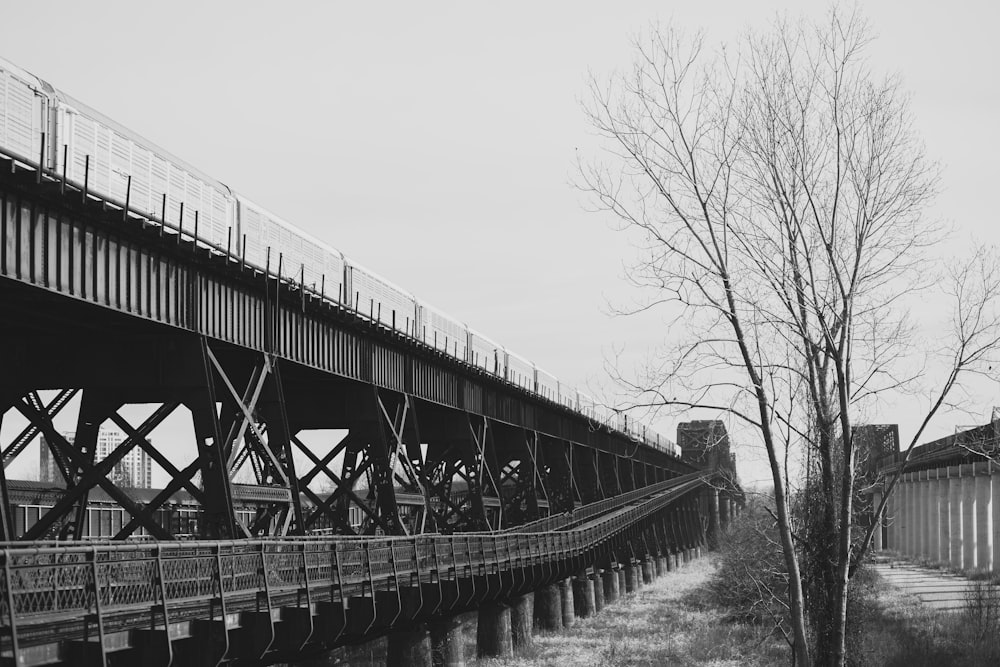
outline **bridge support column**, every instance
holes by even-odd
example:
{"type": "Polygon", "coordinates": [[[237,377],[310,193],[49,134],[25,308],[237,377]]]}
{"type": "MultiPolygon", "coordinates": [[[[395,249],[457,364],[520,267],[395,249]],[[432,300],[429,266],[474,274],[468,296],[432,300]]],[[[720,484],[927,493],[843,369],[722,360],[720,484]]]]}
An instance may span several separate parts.
{"type": "Polygon", "coordinates": [[[884,515],[884,519],[886,527],[885,534],[885,543],[884,545],[886,549],[899,550],[899,533],[898,529],[899,521],[898,507],[899,491],[898,483],[893,492],[888,498],[884,515]]]}
{"type": "Polygon", "coordinates": [[[638,590],[639,586],[639,578],[637,575],[637,569],[634,563],[629,563],[625,565],[626,582],[625,590],[628,595],[638,590]]]}
{"type": "Polygon", "coordinates": [[[562,617],[562,624],[564,628],[569,628],[573,626],[575,621],[574,610],[574,598],[573,593],[572,580],[568,578],[561,581],[559,585],[561,601],[562,617]]]}
{"type": "Polygon", "coordinates": [[[990,462],[990,475],[992,515],[992,527],[993,561],[994,571],[1000,570],[1000,474],[1000,470],[995,463],[990,462]]]}
{"type": "Polygon", "coordinates": [[[433,652],[432,656],[435,666],[450,667],[465,667],[464,636],[465,618],[460,615],[434,620],[430,625],[430,632],[433,652]]]}
{"type": "Polygon", "coordinates": [[[947,467],[949,487],[949,512],[950,534],[949,564],[955,568],[961,568],[963,557],[963,499],[961,487],[961,480],[959,476],[960,468],[956,466],[947,467]]]}
{"type": "Polygon", "coordinates": [[[611,604],[618,600],[619,595],[618,576],[616,569],[609,568],[604,571],[602,576],[603,580],[603,585],[604,597],[606,604],[611,604]]]}
{"type": "Polygon", "coordinates": [[[924,520],[926,540],[924,556],[931,561],[936,560],[939,547],[937,543],[939,538],[937,507],[936,480],[937,470],[930,470],[925,473],[926,478],[924,484],[924,504],[925,520],[924,520]]]}
{"type": "Polygon", "coordinates": [[[974,463],[977,474],[975,478],[976,512],[975,516],[977,553],[976,568],[982,571],[992,571],[994,567],[993,556],[993,523],[995,519],[993,512],[992,491],[990,469],[990,463],[974,463]]]}
{"type": "Polygon", "coordinates": [[[962,568],[967,571],[972,571],[976,569],[976,528],[975,524],[976,512],[976,501],[974,471],[972,464],[962,464],[960,468],[963,507],[962,511],[963,537],[962,568]]]}
{"type": "Polygon", "coordinates": [[[477,656],[482,657],[511,657],[513,653],[513,648],[511,628],[511,611],[510,606],[502,602],[490,602],[481,607],[478,614],[477,645],[477,656]]]}
{"type": "Polygon", "coordinates": [[[925,491],[925,502],[927,541],[925,556],[932,561],[937,561],[940,550],[940,538],[937,485],[937,470],[930,470],[926,472],[927,477],[925,491]]]}
{"type": "Polygon", "coordinates": [[[629,592],[627,584],[627,572],[628,564],[620,561],[616,572],[618,583],[618,596],[620,597],[625,595],[629,592]]]}
{"type": "MultiPolygon", "coordinates": [[[[883,522],[882,517],[872,517],[875,524],[875,528],[873,532],[873,550],[877,553],[884,549],[882,532],[883,528],[883,522]]],[[[881,489],[877,488],[873,491],[872,500],[872,507],[873,515],[881,503],[882,495],[881,489]]]]}
{"type": "Polygon", "coordinates": [[[594,613],[600,613],[605,605],[603,580],[600,569],[596,567],[590,577],[594,592],[594,613]]]}
{"type": "Polygon", "coordinates": [[[575,613],[577,617],[585,618],[594,615],[595,599],[594,582],[585,570],[576,576],[573,580],[573,593],[575,613]]]}
{"type": "Polygon", "coordinates": [[[917,537],[916,556],[925,558],[929,550],[928,512],[927,473],[925,470],[917,474],[917,481],[915,482],[916,498],[915,510],[916,514],[916,525],[917,537]]]}
{"type": "Polygon", "coordinates": [[[913,555],[914,534],[912,510],[912,489],[913,485],[911,472],[903,475],[900,486],[900,542],[901,552],[908,555],[913,555]]]}
{"type": "Polygon", "coordinates": [[[708,532],[709,547],[713,549],[718,547],[720,523],[720,501],[718,489],[713,487],[708,490],[708,513],[709,517],[708,532]]]}
{"type": "Polygon", "coordinates": [[[513,601],[511,619],[512,647],[516,650],[533,646],[533,638],[534,594],[529,592],[520,596],[513,601]]]}
{"type": "Polygon", "coordinates": [[[562,604],[559,584],[552,584],[537,591],[534,608],[535,621],[539,630],[556,631],[563,629],[562,604]]]}
{"type": "Polygon", "coordinates": [[[947,476],[947,469],[936,471],[937,475],[935,487],[938,535],[936,560],[940,563],[949,563],[951,542],[949,492],[949,480],[947,476]]]}
{"type": "Polygon", "coordinates": [[[641,562],[642,583],[645,585],[651,584],[654,579],[654,574],[652,557],[648,556],[641,562]]]}
{"type": "Polygon", "coordinates": [[[421,623],[407,629],[395,630],[388,635],[386,663],[390,665],[412,665],[416,667],[432,667],[432,660],[431,639],[425,624],[421,623]]]}

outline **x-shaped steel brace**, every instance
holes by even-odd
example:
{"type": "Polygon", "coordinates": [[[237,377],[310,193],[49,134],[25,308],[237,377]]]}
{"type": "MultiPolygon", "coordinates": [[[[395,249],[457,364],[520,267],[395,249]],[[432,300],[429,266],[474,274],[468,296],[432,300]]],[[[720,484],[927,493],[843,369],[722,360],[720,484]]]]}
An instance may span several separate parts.
{"type": "MultiPolygon", "coordinates": [[[[133,522],[143,509],[100,472],[105,466],[109,472],[117,460],[110,457],[96,466],[88,461],[68,443],[66,439],[56,431],[47,416],[39,412],[29,402],[22,402],[17,407],[28,419],[39,425],[47,440],[61,450],[71,464],[75,466],[83,472],[80,483],[68,490],[64,498],[24,535],[24,539],[29,540],[39,539],[57,519],[61,517],[74,502],[96,484],[105,490],[119,505],[133,516],[133,522]]],[[[171,539],[170,534],[157,523],[151,520],[143,524],[156,539],[171,539]]],[[[156,426],[149,421],[155,418],[155,414],[138,429],[145,435],[156,426]]],[[[127,452],[136,443],[130,438],[115,450],[127,452]]]]}

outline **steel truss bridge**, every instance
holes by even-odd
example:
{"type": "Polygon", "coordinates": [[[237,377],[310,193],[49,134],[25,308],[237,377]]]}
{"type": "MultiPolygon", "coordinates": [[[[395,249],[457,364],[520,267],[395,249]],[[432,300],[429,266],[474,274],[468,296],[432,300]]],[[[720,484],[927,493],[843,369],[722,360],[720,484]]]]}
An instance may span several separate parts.
{"type": "Polygon", "coordinates": [[[670,454],[478,370],[323,298],[302,285],[253,268],[189,230],[137,214],[34,167],[0,155],[0,417],[16,409],[29,426],[0,446],[0,661],[4,664],[132,664],[182,664],[285,660],[472,609],[505,603],[574,575],[666,563],[697,548],[736,511],[739,488],[670,454]],[[4,469],[41,434],[66,484],[65,493],[22,533],[16,532],[4,469]],[[170,482],[154,499],[141,505],[108,477],[115,465],[138,447],[170,475],[170,482]],[[90,491],[99,488],[129,515],[110,543],[80,542],[90,491]],[[194,460],[179,464],[149,441],[150,433],[173,413],[189,413],[194,460]],[[180,541],[158,513],[182,489],[201,504],[200,542],[180,541]],[[98,428],[108,421],[128,438],[101,461],[96,457],[98,428]],[[304,444],[304,433],[334,430],[348,433],[320,454],[304,444]],[[59,411],[79,400],[75,438],[64,437],[54,425],[59,411]],[[125,418],[123,406],[154,403],[155,409],[138,425],[125,418]],[[397,498],[423,498],[422,509],[405,517],[397,498]],[[320,475],[334,481],[333,492],[319,495],[309,486],[320,475]],[[249,465],[256,483],[236,484],[234,474],[249,465]],[[349,518],[351,511],[365,517],[358,536],[349,518]],[[249,503],[256,508],[251,518],[234,510],[249,503]],[[336,534],[309,537],[320,526],[336,534]],[[124,541],[141,533],[155,541],[124,541]],[[295,452],[310,464],[296,467],[295,452]]]}

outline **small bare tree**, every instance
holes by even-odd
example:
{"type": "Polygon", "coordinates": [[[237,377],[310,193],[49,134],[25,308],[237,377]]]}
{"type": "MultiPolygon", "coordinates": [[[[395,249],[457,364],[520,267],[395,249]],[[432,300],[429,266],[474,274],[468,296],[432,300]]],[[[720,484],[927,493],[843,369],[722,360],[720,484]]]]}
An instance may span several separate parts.
{"type": "MultiPolygon", "coordinates": [[[[700,36],[689,39],[672,30],[657,30],[636,44],[638,56],[634,69],[605,83],[593,79],[586,111],[593,126],[607,139],[607,158],[581,166],[581,187],[592,194],[598,208],[611,212],[643,239],[640,256],[629,277],[655,293],[650,305],[673,304],[681,313],[661,356],[640,377],[628,380],[638,406],[687,410],[706,407],[724,411],[756,431],[766,451],[774,484],[774,508],[788,580],[787,594],[794,664],[844,665],[847,592],[851,575],[870,544],[872,533],[852,541],[855,458],[852,427],[857,414],[882,393],[902,388],[920,375],[906,370],[913,336],[907,315],[913,293],[939,286],[928,251],[942,239],[941,230],[922,215],[935,190],[938,172],[925,158],[896,77],[878,78],[865,66],[864,51],[871,38],[863,19],[832,10],[823,25],[792,24],[779,19],[770,32],[748,35],[735,50],[708,53],[700,36]],[[807,451],[816,458],[820,500],[814,519],[823,540],[817,599],[810,599],[807,619],[799,551],[794,542],[788,497],[794,485],[788,459],[807,451]],[[816,640],[810,648],[807,624],[816,640]]],[[[950,271],[943,290],[952,297],[952,337],[935,351],[949,368],[908,451],[965,373],[981,368],[998,345],[998,276],[992,254],[980,251],[965,265],[950,271]]]]}

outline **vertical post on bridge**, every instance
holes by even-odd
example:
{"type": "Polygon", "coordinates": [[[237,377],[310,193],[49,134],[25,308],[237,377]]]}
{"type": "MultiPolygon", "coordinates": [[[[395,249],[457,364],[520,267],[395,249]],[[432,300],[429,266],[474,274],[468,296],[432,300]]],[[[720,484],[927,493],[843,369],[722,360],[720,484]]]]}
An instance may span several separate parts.
{"type": "Polygon", "coordinates": [[[991,489],[992,521],[991,530],[992,528],[993,562],[995,569],[1000,569],[1000,473],[1000,469],[995,462],[991,461],[989,463],[990,474],[989,476],[991,489]]]}
{"type": "Polygon", "coordinates": [[[722,533],[728,532],[730,525],[730,507],[729,497],[720,495],[718,502],[719,516],[719,524],[722,533]]]}
{"type": "MultiPolygon", "coordinates": [[[[950,515],[949,482],[946,470],[937,469],[935,487],[937,524],[938,528],[937,551],[935,558],[939,563],[948,563],[950,559],[950,515]]],[[[887,506],[886,514],[887,516],[893,500],[890,496],[890,502],[887,506]]],[[[893,544],[886,538],[890,549],[893,544]]],[[[887,535],[890,528],[886,528],[887,535]]]]}
{"type": "Polygon", "coordinates": [[[977,498],[975,492],[974,466],[970,464],[962,464],[960,469],[963,504],[962,520],[963,524],[963,545],[962,568],[967,571],[973,571],[977,568],[976,557],[977,553],[976,542],[977,535],[975,523],[977,498]]]}
{"type": "Polygon", "coordinates": [[[713,549],[718,548],[719,542],[720,516],[720,501],[718,488],[711,486],[708,490],[708,512],[709,516],[708,535],[708,548],[713,549]]]}
{"type": "Polygon", "coordinates": [[[992,572],[995,564],[993,560],[993,523],[996,519],[993,515],[992,488],[989,462],[974,463],[976,474],[975,480],[976,510],[975,522],[977,534],[977,554],[976,561],[978,570],[992,572]]]}
{"type": "MultiPolygon", "coordinates": [[[[950,465],[947,469],[949,488],[949,512],[950,534],[949,562],[952,567],[961,568],[963,555],[963,499],[961,491],[960,467],[950,465]]],[[[905,522],[902,528],[905,529],[905,522]]]]}
{"type": "MultiPolygon", "coordinates": [[[[882,516],[872,517],[876,525],[873,534],[873,548],[876,553],[883,551],[883,520],[882,516]]],[[[873,490],[872,499],[872,505],[873,511],[877,509],[881,503],[882,493],[882,489],[877,487],[873,490]]]]}

